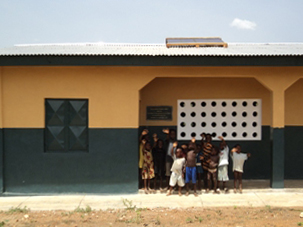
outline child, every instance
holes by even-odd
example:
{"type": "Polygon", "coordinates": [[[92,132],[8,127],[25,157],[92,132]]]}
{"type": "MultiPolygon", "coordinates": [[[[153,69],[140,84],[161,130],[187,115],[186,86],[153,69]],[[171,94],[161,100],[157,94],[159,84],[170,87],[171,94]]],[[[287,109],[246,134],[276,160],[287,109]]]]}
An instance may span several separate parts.
{"type": "MultiPolygon", "coordinates": [[[[176,154],[173,154],[173,149],[170,151],[172,151],[172,155],[174,159],[174,161],[171,169],[172,173],[170,177],[170,181],[169,184],[170,186],[167,196],[171,195],[173,188],[176,184],[177,182],[178,184],[178,193],[180,197],[182,195],[181,190],[181,188],[185,185],[184,182],[184,174],[183,172],[185,164],[185,158],[183,157],[183,153],[181,148],[179,148],[176,150],[176,154]]],[[[175,147],[177,147],[177,143],[175,141],[174,146],[175,147]]]]}
{"type": "Polygon", "coordinates": [[[184,142],[181,146],[183,154],[183,158],[184,156],[185,158],[188,151],[188,145],[185,143],[184,142]]]}
{"type": "Polygon", "coordinates": [[[143,161],[142,174],[142,178],[144,181],[144,188],[145,194],[149,194],[150,184],[150,178],[151,180],[154,176],[154,166],[153,159],[151,151],[151,146],[150,142],[146,142],[144,139],[143,141],[142,141],[144,145],[143,152],[143,161]]]}
{"type": "MultiPolygon", "coordinates": [[[[169,186],[169,181],[171,173],[171,168],[174,161],[171,152],[172,147],[173,149],[173,145],[176,140],[176,130],[172,129],[165,128],[167,129],[163,129],[163,131],[166,135],[167,133],[167,137],[165,141],[165,149],[167,153],[166,154],[166,160],[165,164],[166,170],[166,181],[167,189],[169,186]]],[[[177,148],[174,148],[174,154],[176,150],[175,149],[177,148]]]]}
{"type": "Polygon", "coordinates": [[[198,189],[201,190],[202,190],[201,183],[201,178],[203,173],[202,162],[201,157],[203,157],[203,154],[201,145],[197,145],[197,151],[198,151],[196,159],[196,168],[198,179],[198,189]]]}
{"type": "Polygon", "coordinates": [[[156,133],[153,137],[154,139],[154,147],[152,152],[153,156],[154,163],[155,169],[154,187],[155,191],[156,189],[157,178],[160,177],[160,189],[162,192],[162,176],[164,175],[165,165],[165,158],[166,152],[164,148],[164,145],[163,140],[157,138],[157,137],[156,133]]]}
{"type": "Polygon", "coordinates": [[[219,150],[218,147],[213,146],[212,149],[212,151],[209,160],[209,165],[207,174],[208,186],[206,193],[207,193],[210,191],[211,187],[211,180],[213,180],[214,192],[212,193],[219,193],[217,190],[217,169],[219,161],[219,157],[218,154],[219,150]]]}
{"type": "Polygon", "coordinates": [[[139,170],[139,187],[140,189],[143,185],[142,178],[141,176],[142,176],[143,159],[144,159],[143,156],[144,145],[143,141],[149,141],[149,134],[148,136],[149,131],[146,129],[144,129],[141,134],[139,140],[139,164],[138,162],[139,170]]]}
{"type": "Polygon", "coordinates": [[[209,160],[212,149],[213,146],[211,142],[212,142],[212,138],[210,134],[201,133],[202,140],[201,138],[201,144],[203,151],[203,159],[201,159],[202,161],[203,175],[204,187],[207,192],[208,186],[207,176],[209,165],[209,160]]]}
{"type": "Polygon", "coordinates": [[[222,188],[226,194],[228,191],[228,190],[226,186],[226,182],[229,180],[228,173],[228,166],[229,162],[228,161],[229,149],[223,137],[219,136],[218,138],[221,140],[220,145],[220,151],[219,155],[220,157],[218,168],[218,190],[220,193],[220,182],[223,182],[222,188]]]}
{"type": "Polygon", "coordinates": [[[234,193],[238,192],[236,191],[237,187],[236,188],[237,182],[238,181],[239,183],[239,192],[242,193],[242,181],[243,167],[245,160],[251,156],[252,155],[250,153],[246,153],[248,154],[241,153],[241,147],[238,143],[231,151],[231,157],[233,161],[234,182],[234,193]]]}
{"type": "Polygon", "coordinates": [[[189,194],[189,182],[192,181],[192,183],[194,186],[194,196],[198,197],[196,190],[196,175],[197,177],[196,170],[196,159],[197,151],[195,142],[195,138],[193,138],[189,144],[188,149],[190,150],[187,152],[186,159],[186,175],[185,173],[186,179],[185,178],[186,187],[186,191],[187,189],[186,196],[190,195],[189,194]]]}

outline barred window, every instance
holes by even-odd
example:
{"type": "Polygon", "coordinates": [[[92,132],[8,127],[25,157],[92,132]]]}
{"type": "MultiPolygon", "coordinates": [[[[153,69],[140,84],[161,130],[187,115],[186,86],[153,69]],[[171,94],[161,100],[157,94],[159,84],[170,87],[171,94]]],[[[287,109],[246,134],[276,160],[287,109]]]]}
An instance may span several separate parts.
{"type": "Polygon", "coordinates": [[[88,152],[88,99],[45,99],[45,152],[88,152]]]}

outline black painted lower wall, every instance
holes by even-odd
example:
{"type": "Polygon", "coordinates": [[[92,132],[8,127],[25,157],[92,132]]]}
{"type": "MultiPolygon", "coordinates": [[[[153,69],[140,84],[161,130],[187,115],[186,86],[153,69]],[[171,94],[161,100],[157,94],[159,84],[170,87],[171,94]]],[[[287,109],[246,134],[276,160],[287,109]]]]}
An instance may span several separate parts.
{"type": "MultiPolygon", "coordinates": [[[[251,157],[245,162],[244,167],[243,179],[270,179],[271,175],[271,155],[270,126],[262,126],[262,141],[226,141],[230,149],[237,144],[241,144],[243,152],[247,153],[251,153],[251,157]]],[[[150,133],[151,138],[153,133],[157,133],[159,138],[165,139],[165,133],[164,135],[161,129],[169,127],[162,126],[150,126],[146,127],[140,127],[139,131],[141,132],[144,128],[148,129],[150,133]]],[[[232,162],[230,159],[229,170],[229,176],[232,180],[233,178],[232,166],[232,162]]],[[[220,141],[213,141],[213,144],[218,146],[220,141]]],[[[176,127],[171,127],[170,125],[169,129],[170,128],[176,129],[176,127]]]]}
{"type": "Polygon", "coordinates": [[[301,143],[303,140],[303,127],[301,126],[286,126],[285,129],[285,179],[303,179],[303,162],[302,164],[303,156],[303,143],[301,143]]]}
{"type": "Polygon", "coordinates": [[[89,129],[89,153],[44,153],[44,129],[4,129],[4,166],[5,170],[4,175],[4,192],[13,193],[112,193],[136,193],[138,189],[138,129],[89,129]]]}
{"type": "MultiPolygon", "coordinates": [[[[89,153],[44,153],[44,129],[0,129],[0,192],[15,193],[106,193],[136,193],[138,189],[138,129],[89,129],[89,153]]],[[[243,179],[271,179],[272,169],[272,163],[271,130],[269,126],[262,126],[262,141],[227,141],[230,148],[238,143],[241,144],[244,152],[248,152],[252,154],[251,158],[245,162],[243,179]]],[[[303,179],[303,166],[300,161],[303,160],[303,149],[300,142],[303,135],[303,127],[295,126],[287,126],[284,130],[285,143],[284,154],[280,158],[285,158],[285,167],[281,166],[281,171],[285,170],[285,179],[303,179]]],[[[157,133],[159,137],[165,139],[165,134],[161,133],[164,127],[154,126],[149,126],[150,135],[157,133]]],[[[232,179],[232,163],[230,160],[229,171],[230,178],[232,179]]],[[[140,127],[139,132],[145,127],[140,127]]],[[[217,140],[213,143],[218,145],[217,140]]]]}
{"type": "Polygon", "coordinates": [[[3,162],[4,158],[3,145],[3,131],[4,130],[0,129],[0,195],[4,190],[4,178],[3,180],[4,176],[4,169],[3,162]]]}

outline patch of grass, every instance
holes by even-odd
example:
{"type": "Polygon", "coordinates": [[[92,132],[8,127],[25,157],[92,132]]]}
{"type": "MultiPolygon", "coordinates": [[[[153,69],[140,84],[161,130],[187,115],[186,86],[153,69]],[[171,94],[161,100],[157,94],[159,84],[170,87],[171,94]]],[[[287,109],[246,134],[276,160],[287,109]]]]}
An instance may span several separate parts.
{"type": "Polygon", "coordinates": [[[158,215],[155,223],[155,225],[161,225],[161,222],[158,215]]]}
{"type": "Polygon", "coordinates": [[[92,209],[88,204],[86,207],[87,208],[80,208],[79,206],[76,208],[75,208],[74,212],[81,213],[89,213],[93,210],[92,209]]]}
{"type": "Polygon", "coordinates": [[[237,209],[237,206],[234,206],[234,209],[237,209]]]}
{"type": "Polygon", "coordinates": [[[220,217],[222,215],[222,211],[221,210],[217,210],[216,212],[220,217]]]}
{"type": "Polygon", "coordinates": [[[290,208],[289,211],[303,212],[303,210],[301,209],[290,208]]]}
{"type": "Polygon", "coordinates": [[[5,222],[3,221],[1,222],[0,223],[0,227],[3,227],[5,224],[5,222]]]}
{"type": "Polygon", "coordinates": [[[303,222],[298,222],[297,225],[299,226],[303,226],[303,222]]]}
{"type": "Polygon", "coordinates": [[[131,219],[124,221],[127,223],[133,223],[140,224],[142,220],[141,213],[140,211],[136,211],[136,217],[135,218],[131,218],[131,219]]]}
{"type": "Polygon", "coordinates": [[[136,223],[139,224],[140,224],[142,219],[141,214],[141,212],[140,211],[136,211],[136,223]]]}
{"type": "Polygon", "coordinates": [[[193,223],[193,222],[192,218],[188,217],[186,220],[186,223],[193,223]]]}
{"type": "Polygon", "coordinates": [[[122,198],[123,205],[127,208],[124,209],[129,210],[135,210],[136,208],[137,207],[133,205],[133,201],[126,199],[122,198]]]}
{"type": "Polygon", "coordinates": [[[200,217],[195,216],[195,217],[199,223],[202,223],[203,219],[203,218],[199,216],[200,217]]]}
{"type": "MultiPolygon", "coordinates": [[[[146,208],[136,208],[136,211],[146,211],[148,209],[146,208]]],[[[136,207],[136,206],[135,205],[135,207],[136,207]]]]}
{"type": "Polygon", "coordinates": [[[11,214],[14,213],[26,213],[30,212],[30,209],[26,206],[22,208],[18,207],[14,207],[16,208],[12,207],[5,213],[11,214]]]}
{"type": "Polygon", "coordinates": [[[62,220],[62,222],[68,225],[70,225],[75,222],[72,220],[62,220]]]}
{"type": "Polygon", "coordinates": [[[271,207],[270,205],[266,205],[265,207],[267,211],[272,212],[271,207]]]}

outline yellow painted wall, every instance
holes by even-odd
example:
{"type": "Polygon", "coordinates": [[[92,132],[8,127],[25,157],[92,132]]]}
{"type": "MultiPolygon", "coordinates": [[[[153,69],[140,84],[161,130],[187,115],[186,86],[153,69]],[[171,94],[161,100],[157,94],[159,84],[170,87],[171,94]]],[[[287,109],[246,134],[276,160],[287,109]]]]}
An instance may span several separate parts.
{"type": "Polygon", "coordinates": [[[303,124],[303,79],[300,79],[285,91],[285,102],[286,100],[285,107],[285,124],[288,125],[302,126],[303,124]]]}
{"type": "Polygon", "coordinates": [[[177,125],[177,100],[180,99],[248,99],[253,98],[262,99],[262,121],[263,125],[271,125],[271,118],[270,91],[253,78],[156,78],[141,90],[141,104],[140,125],[148,126],[157,125],[177,125]],[[167,105],[173,107],[173,121],[146,121],[146,106],[155,106],[157,105],[167,105]]]}
{"type": "Polygon", "coordinates": [[[89,127],[138,127],[139,97],[139,90],[149,81],[148,76],[144,77],[140,74],[132,72],[132,69],[123,70],[122,68],[104,67],[4,67],[3,72],[3,80],[4,86],[3,91],[4,97],[3,102],[4,114],[4,127],[9,128],[41,128],[45,127],[44,98],[89,98],[89,127]]]}
{"type": "Polygon", "coordinates": [[[196,95],[190,92],[185,92],[183,98],[232,98],[262,98],[263,104],[263,125],[284,126],[284,111],[280,111],[284,106],[284,90],[303,75],[303,67],[116,67],[94,66],[56,67],[37,67],[33,66],[23,67],[13,66],[15,67],[2,67],[0,75],[2,83],[2,126],[6,128],[43,128],[45,123],[44,114],[44,98],[89,98],[89,127],[122,127],[132,128],[140,125],[163,124],[163,122],[145,122],[145,105],[160,105],[169,102],[176,102],[179,97],[179,93],[175,88],[185,89],[189,86],[198,91],[201,85],[205,84],[204,93],[196,95]],[[155,89],[159,89],[162,93],[166,91],[170,92],[173,96],[166,96],[162,94],[155,94],[155,89]],[[139,98],[141,102],[141,113],[139,118],[139,98]],[[164,78],[158,83],[154,78],[164,78]],[[176,78],[172,85],[170,78],[176,78]],[[197,83],[191,82],[196,77],[197,83]],[[150,81],[154,82],[144,88],[150,81]],[[181,80],[186,80],[184,84],[181,80]]]}
{"type": "Polygon", "coordinates": [[[2,75],[3,67],[0,67],[0,128],[3,128],[2,115],[3,111],[2,102],[2,97],[3,99],[2,93],[3,89],[2,88],[2,75]]]}

